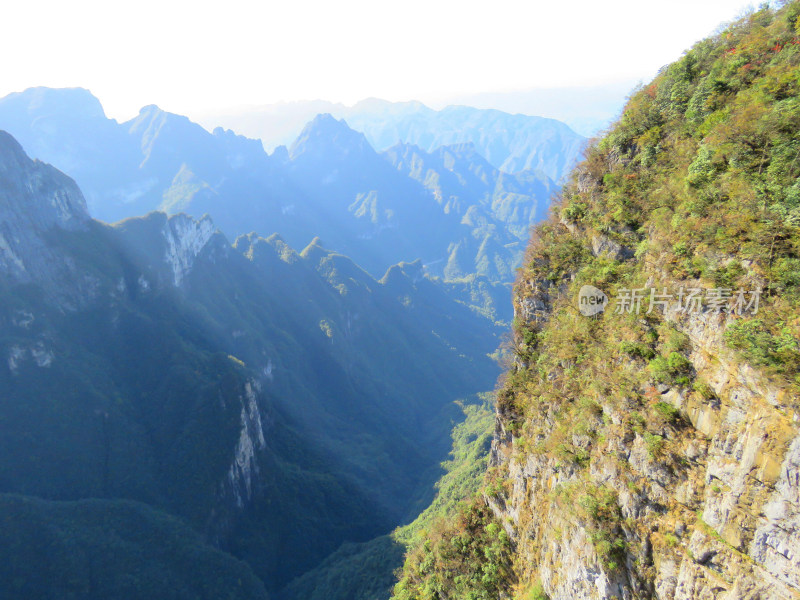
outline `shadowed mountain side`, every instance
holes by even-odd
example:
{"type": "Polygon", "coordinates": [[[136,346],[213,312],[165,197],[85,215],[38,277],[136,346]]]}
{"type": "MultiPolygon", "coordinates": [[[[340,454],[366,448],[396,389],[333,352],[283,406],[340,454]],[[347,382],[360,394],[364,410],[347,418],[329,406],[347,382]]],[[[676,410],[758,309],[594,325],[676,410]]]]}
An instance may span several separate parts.
{"type": "Polygon", "coordinates": [[[231,246],[208,218],[197,221],[185,215],[150,214],[109,226],[87,218],[81,193],[70,179],[52,168],[30,160],[10,136],[0,133],[0,210],[5,217],[0,257],[0,428],[0,492],[25,494],[60,500],[125,498],[140,501],[181,518],[212,543],[245,559],[271,591],[313,566],[346,541],[364,542],[403,522],[435,480],[435,467],[447,453],[445,431],[457,410],[452,401],[492,386],[499,370],[488,356],[499,344],[499,330],[491,320],[452,298],[443,284],[426,276],[419,263],[397,265],[378,282],[345,256],[326,250],[316,240],[299,255],[278,237],[244,236],[231,246]],[[44,267],[40,256],[53,257],[44,267]]]}
{"type": "Polygon", "coordinates": [[[28,600],[48,600],[52,598],[81,598],[87,600],[149,600],[153,598],[176,600],[266,600],[267,595],[263,585],[247,565],[209,545],[201,536],[179,520],[142,504],[123,500],[85,500],[73,502],[52,502],[29,497],[0,494],[0,522],[0,595],[5,598],[24,598],[28,600]]]}

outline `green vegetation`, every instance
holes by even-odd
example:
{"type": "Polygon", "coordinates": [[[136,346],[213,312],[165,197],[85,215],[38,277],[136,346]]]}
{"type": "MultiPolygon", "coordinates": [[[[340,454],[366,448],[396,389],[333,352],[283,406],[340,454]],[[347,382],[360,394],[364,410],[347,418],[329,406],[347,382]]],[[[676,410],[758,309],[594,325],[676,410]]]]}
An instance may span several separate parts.
{"type": "Polygon", "coordinates": [[[671,352],[667,357],[660,356],[653,359],[648,366],[652,373],[654,380],[664,383],[682,384],[686,385],[689,381],[688,376],[691,370],[691,362],[684,356],[677,352],[671,352]]]}
{"type": "MultiPolygon", "coordinates": [[[[701,42],[632,95],[619,122],[588,153],[564,189],[553,219],[536,228],[515,288],[514,359],[498,394],[498,413],[513,442],[505,447],[520,464],[530,458],[548,462],[564,482],[548,501],[563,503],[594,544],[598,565],[611,572],[627,562],[626,531],[639,525],[622,520],[616,490],[594,481],[589,464],[602,457],[606,468],[616,468],[622,493],[640,494],[641,488],[625,455],[606,458],[624,445],[644,443],[648,460],[672,471],[685,463],[673,450],[686,425],[680,413],[664,395],[671,387],[701,403],[715,400],[714,389],[695,372],[694,344],[682,330],[691,331],[688,314],[667,311],[643,298],[639,312],[615,309],[613,300],[620,290],[651,288],[673,294],[672,309],[693,288],[718,291],[719,305],[707,291],[703,300],[704,322],[725,332],[719,353],[731,353],[763,371],[774,385],[789,390],[788,397],[800,398],[800,276],[800,142],[800,2],[790,2],[777,9],[761,8],[711,38],[701,42]],[[575,302],[582,285],[598,286],[613,299],[609,309],[593,318],[580,317],[575,302]],[[524,320],[534,306],[538,318],[524,320]]],[[[469,548],[453,562],[443,541],[462,537],[465,517],[445,530],[432,532],[413,550],[401,575],[402,593],[412,588],[418,599],[442,587],[446,597],[467,597],[456,578],[460,567],[476,554],[469,548]]],[[[516,563],[504,583],[512,586],[519,575],[521,591],[537,586],[537,565],[516,563]]],[[[536,556],[536,535],[520,523],[520,543],[536,556]]],[[[502,474],[488,477],[489,494],[503,496],[502,474]]],[[[665,539],[669,547],[679,543],[675,537],[665,539]]]]}
{"type": "Polygon", "coordinates": [[[750,363],[757,366],[768,366],[773,368],[777,371],[788,375],[797,373],[800,368],[800,347],[795,329],[784,322],[767,322],[761,319],[734,322],[729,325],[725,333],[725,340],[730,347],[739,350],[750,363]]]}
{"type": "Polygon", "coordinates": [[[665,422],[675,424],[680,418],[680,412],[675,407],[668,403],[659,401],[653,407],[656,412],[665,422]]]}
{"type": "Polygon", "coordinates": [[[377,598],[388,598],[396,581],[395,572],[403,566],[405,552],[425,538],[429,530],[441,527],[463,508],[463,502],[477,492],[487,467],[488,453],[494,422],[494,415],[491,404],[491,394],[482,395],[482,402],[459,405],[463,412],[462,421],[453,428],[450,459],[441,464],[444,473],[437,483],[435,496],[426,509],[412,522],[386,535],[362,544],[345,544],[320,565],[289,584],[283,591],[283,596],[305,600],[326,600],[332,598],[346,598],[354,600],[373,600],[377,598]]]}
{"type": "Polygon", "coordinates": [[[400,579],[394,590],[394,597],[398,600],[435,600],[443,596],[462,598],[470,600],[488,600],[497,598],[500,593],[507,592],[512,581],[511,548],[509,537],[503,528],[493,520],[490,509],[478,498],[471,503],[461,508],[447,521],[438,521],[426,535],[424,541],[408,554],[400,579]]]}
{"type": "Polygon", "coordinates": [[[583,523],[584,528],[592,543],[598,558],[606,569],[613,571],[621,567],[624,563],[625,540],[621,528],[621,515],[616,492],[608,488],[588,483],[584,484],[565,484],[555,494],[583,523]]]}
{"type": "MultiPolygon", "coordinates": [[[[560,216],[585,228],[603,231],[621,243],[645,249],[638,257],[677,279],[700,277],[705,284],[745,290],[764,288],[763,303],[756,318],[748,313],[729,326],[728,342],[748,360],[794,380],[797,372],[797,274],[800,197],[796,191],[800,165],[797,158],[797,131],[800,120],[796,75],[800,48],[795,28],[797,5],[793,2],[777,12],[763,8],[714,38],[702,42],[632,97],[620,123],[590,152],[582,172],[596,181],[597,201],[589,202],[589,191],[567,187],[560,216]]],[[[576,255],[573,236],[543,231],[540,236],[548,241],[547,256],[576,255]]],[[[665,380],[677,378],[682,365],[671,355],[653,365],[657,376],[665,380]]],[[[545,274],[539,266],[537,276],[551,278],[552,266],[545,274]]]]}
{"type": "Polygon", "coordinates": [[[0,494],[0,597],[33,600],[48,600],[54,598],[79,598],[87,600],[149,600],[155,598],[174,600],[266,600],[267,595],[262,584],[247,565],[211,546],[196,532],[177,519],[140,503],[118,500],[85,500],[74,502],[50,502],[34,498],[0,494]]]}
{"type": "Polygon", "coordinates": [[[528,596],[527,600],[550,600],[549,596],[546,594],[542,585],[537,583],[531,589],[528,596]]]}
{"type": "MultiPolygon", "coordinates": [[[[0,353],[0,423],[6,424],[0,461],[0,491],[69,501],[88,497],[136,500],[178,518],[248,564],[272,594],[299,575],[315,567],[346,542],[366,542],[413,518],[429,500],[450,446],[447,434],[461,413],[454,401],[492,385],[499,369],[488,356],[499,344],[496,324],[450,297],[444,286],[421,275],[421,264],[398,266],[378,282],[346,258],[314,245],[303,258],[278,239],[243,238],[232,248],[219,236],[213,237],[177,289],[163,231],[176,224],[157,214],[110,226],[92,222],[86,231],[49,231],[47,240],[73,266],[75,280],[58,281],[58,292],[76,304],[60,304],[38,286],[0,282],[0,353]]],[[[384,589],[391,587],[391,571],[402,563],[401,550],[388,558],[384,589]]]]}

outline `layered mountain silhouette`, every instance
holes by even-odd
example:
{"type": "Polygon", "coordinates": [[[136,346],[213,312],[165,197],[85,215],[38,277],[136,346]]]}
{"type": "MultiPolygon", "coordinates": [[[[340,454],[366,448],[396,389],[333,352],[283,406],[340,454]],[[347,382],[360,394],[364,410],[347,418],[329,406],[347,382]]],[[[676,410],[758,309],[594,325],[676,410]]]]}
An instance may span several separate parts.
{"type": "MultiPolygon", "coordinates": [[[[381,152],[399,143],[415,144],[430,153],[442,146],[472,143],[483,157],[495,168],[511,173],[526,170],[535,170],[556,181],[560,181],[580,157],[587,140],[558,120],[466,106],[449,106],[441,110],[434,110],[419,102],[390,102],[374,98],[361,101],[350,107],[339,104],[319,101],[297,102],[253,107],[225,113],[218,113],[203,118],[203,124],[213,127],[221,125],[249,136],[262,139],[267,148],[290,144],[309,120],[316,114],[327,113],[346,120],[351,127],[364,133],[371,145],[381,152]]],[[[618,93],[620,98],[627,92],[626,88],[618,93]]],[[[583,89],[577,93],[587,94],[583,89]]]]}
{"type": "MultiPolygon", "coordinates": [[[[420,261],[395,265],[378,281],[342,254],[326,250],[316,238],[299,254],[280,237],[241,236],[231,245],[210,219],[154,213],[110,225],[91,219],[76,183],[49,165],[29,159],[11,135],[0,131],[0,390],[0,503],[4,505],[3,563],[12,565],[50,546],[53,569],[47,585],[22,577],[2,577],[0,596],[33,598],[77,594],[87,598],[132,597],[160,581],[176,580],[175,598],[219,597],[213,590],[229,589],[230,597],[255,598],[272,591],[318,563],[345,541],[366,541],[414,515],[437,477],[437,467],[446,455],[454,400],[492,387],[498,371],[488,356],[498,344],[497,326],[461,302],[440,281],[429,279],[420,261]],[[209,578],[201,593],[187,581],[192,555],[201,557],[209,578]],[[118,565],[100,558],[118,551],[143,581],[122,581],[118,565]],[[156,548],[166,542],[176,550],[165,554],[156,548]],[[60,530],[74,532],[58,544],[60,530]]],[[[150,132],[141,138],[153,140],[192,126],[184,120],[150,115],[134,126],[150,132]]],[[[145,164],[167,164],[169,146],[148,145],[145,164]]]]}
{"type": "MultiPolygon", "coordinates": [[[[315,117],[289,148],[280,147],[268,156],[258,142],[218,128],[212,134],[185,118],[148,105],[133,120],[121,124],[106,118],[98,101],[88,91],[36,88],[0,99],[0,126],[13,133],[34,156],[70,171],[85,192],[91,216],[110,223],[158,209],[173,214],[181,211],[198,218],[207,213],[230,239],[249,232],[278,233],[293,247],[302,247],[318,235],[328,248],[348,255],[377,278],[392,264],[420,259],[431,274],[452,279],[480,276],[491,282],[511,282],[531,225],[545,215],[556,183],[533,158],[522,166],[531,168],[510,175],[493,166],[477,143],[444,137],[431,139],[414,138],[424,146],[403,143],[377,153],[366,136],[327,114],[315,117]],[[438,142],[459,142],[456,146],[437,147],[438,142]]],[[[470,116],[450,111],[449,122],[469,120],[470,116]]],[[[579,137],[555,142],[580,146],[579,137]]]]}

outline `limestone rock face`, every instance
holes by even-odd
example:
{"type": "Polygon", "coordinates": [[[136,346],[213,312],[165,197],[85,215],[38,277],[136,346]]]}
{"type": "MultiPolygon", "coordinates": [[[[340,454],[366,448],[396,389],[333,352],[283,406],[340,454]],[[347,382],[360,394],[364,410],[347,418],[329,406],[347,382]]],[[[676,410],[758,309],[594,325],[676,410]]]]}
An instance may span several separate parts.
{"type": "Polygon", "coordinates": [[[83,195],[74,181],[50,165],[30,159],[16,140],[6,132],[0,130],[0,279],[10,283],[36,283],[49,301],[62,310],[70,310],[82,305],[97,294],[98,280],[88,273],[79,273],[72,258],[57,250],[57,238],[76,234],[89,228],[91,222],[83,195]]]}
{"type": "MultiPolygon", "coordinates": [[[[0,131],[0,272],[15,282],[36,283],[63,309],[72,309],[90,302],[98,296],[100,282],[84,272],[78,272],[72,258],[61,250],[55,249],[64,237],[78,239],[81,233],[100,225],[90,219],[84,197],[74,181],[50,165],[30,159],[16,140],[7,133],[0,131]]],[[[123,223],[120,229],[123,233],[135,229],[125,242],[136,252],[145,255],[152,250],[153,239],[149,230],[160,228],[159,250],[162,257],[147,257],[147,263],[163,265],[164,273],[152,274],[166,285],[180,286],[195,264],[199,256],[218,232],[210,218],[195,220],[184,214],[171,216],[154,214],[151,218],[129,226],[123,223]]],[[[147,292],[154,281],[143,274],[139,282],[140,291],[147,292]]],[[[124,293],[126,284],[122,280],[119,292],[124,293]]],[[[90,256],[94,249],[87,246],[86,250],[90,256]]]]}
{"type": "Polygon", "coordinates": [[[165,224],[163,232],[167,247],[165,259],[172,271],[174,284],[178,287],[193,265],[195,260],[214,234],[216,230],[210,218],[206,217],[197,222],[184,214],[180,214],[168,219],[165,224]]]}
{"type": "Polygon", "coordinates": [[[70,267],[50,251],[44,239],[45,235],[55,229],[73,231],[86,228],[89,218],[84,198],[74,181],[49,165],[30,159],[13,137],[0,130],[0,273],[25,281],[49,275],[54,276],[70,267]]]}
{"type": "MultiPolygon", "coordinates": [[[[520,456],[503,414],[499,414],[491,461],[505,476],[507,495],[489,499],[491,507],[515,540],[521,565],[536,566],[537,576],[553,600],[654,597],[668,599],[722,598],[729,600],[749,598],[800,599],[800,419],[787,392],[724,349],[722,335],[726,324],[723,316],[699,315],[682,319],[674,314],[675,322],[691,341],[690,360],[699,377],[710,383],[716,398],[702,402],[683,390],[662,385],[660,397],[681,411],[689,421],[674,441],[681,447],[683,456],[679,464],[665,464],[651,456],[641,435],[628,438],[617,425],[626,417],[617,404],[603,404],[604,450],[593,453],[588,475],[548,454],[520,456]],[[621,528],[615,533],[625,541],[624,564],[612,568],[598,557],[590,527],[575,516],[574,507],[559,497],[557,490],[595,485],[613,489],[618,499],[621,528]]],[[[540,416],[544,428],[559,426],[550,414],[540,416]]],[[[536,283],[518,286],[519,294],[536,283]]]]}
{"type": "Polygon", "coordinates": [[[711,90],[726,87],[716,75],[733,68],[732,55],[773,35],[791,44],[796,39],[797,1],[741,18],[723,33],[700,42],[631,97],[619,121],[599,140],[565,186],[548,223],[535,228],[515,289],[514,359],[500,391],[486,500],[515,543],[511,590],[518,598],[548,595],[551,600],[642,599],[799,600],[800,596],[800,425],[798,239],[794,195],[798,175],[779,159],[798,138],[797,121],[781,130],[785,97],[760,95],[780,71],[787,79],[797,77],[796,57],[773,45],[768,62],[749,64],[746,80],[726,75],[731,86],[718,95],[711,90]],[[587,286],[601,290],[614,300],[608,310],[590,314],[581,310],[587,286]],[[761,131],[769,131],[762,157],[743,165],[761,131]],[[774,198],[761,190],[767,168],[773,176],[774,198]]]}

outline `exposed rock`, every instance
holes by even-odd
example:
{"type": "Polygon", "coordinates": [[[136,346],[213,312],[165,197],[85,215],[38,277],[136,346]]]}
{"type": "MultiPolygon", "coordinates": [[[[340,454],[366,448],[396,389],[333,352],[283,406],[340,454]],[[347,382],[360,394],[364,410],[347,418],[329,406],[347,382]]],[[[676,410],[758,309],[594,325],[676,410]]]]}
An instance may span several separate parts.
{"type": "Polygon", "coordinates": [[[74,181],[52,167],[28,157],[16,140],[4,131],[0,131],[0,272],[20,281],[37,281],[47,285],[53,292],[57,292],[58,282],[74,269],[69,261],[51,249],[45,238],[48,233],[55,229],[74,231],[86,228],[89,220],[84,198],[74,181]]]}
{"type": "MultiPolygon", "coordinates": [[[[573,467],[543,456],[516,453],[513,436],[505,426],[503,413],[498,416],[491,461],[511,484],[509,493],[488,502],[501,523],[508,523],[524,569],[532,569],[553,600],[636,598],[652,593],[660,599],[800,599],[800,435],[794,397],[726,349],[723,336],[727,322],[725,315],[701,314],[687,315],[672,312],[664,316],[689,338],[692,369],[714,390],[715,398],[706,401],[684,389],[663,385],[657,388],[662,400],[680,409],[690,422],[677,439],[684,462],[670,463],[655,459],[641,434],[625,439],[619,426],[624,419],[624,405],[603,404],[605,420],[603,451],[593,453],[587,480],[615,492],[625,531],[627,564],[623,570],[608,569],[596,554],[586,524],[576,519],[573,507],[557,499],[559,489],[587,485],[573,467]]],[[[518,284],[516,301],[527,319],[547,319],[551,290],[523,282],[518,284]]],[[[549,428],[558,426],[552,415],[542,414],[540,425],[549,428]]],[[[573,435],[572,446],[583,447],[582,439],[573,435]]]]}
{"type": "Polygon", "coordinates": [[[602,234],[597,234],[592,237],[591,241],[592,251],[595,256],[605,255],[614,260],[622,260],[633,257],[634,253],[631,249],[621,244],[602,234]]]}
{"type": "Polygon", "coordinates": [[[782,582],[796,589],[800,589],[800,437],[795,439],[785,457],[775,489],[763,509],[763,516],[759,522],[748,553],[768,571],[782,582]]]}
{"type": "Polygon", "coordinates": [[[165,260],[172,270],[175,285],[179,287],[197,257],[215,233],[215,228],[210,218],[206,217],[197,222],[184,214],[180,214],[168,219],[165,224],[163,234],[167,244],[165,260]]]}
{"type": "Polygon", "coordinates": [[[245,389],[245,394],[242,400],[241,425],[239,441],[235,450],[234,460],[228,472],[227,479],[237,507],[242,508],[252,498],[254,483],[259,471],[257,459],[257,452],[265,448],[266,444],[257,394],[261,387],[255,382],[247,382],[245,389]]]}
{"type": "Polygon", "coordinates": [[[13,345],[8,351],[8,356],[7,361],[8,367],[12,374],[18,373],[23,361],[32,360],[39,368],[49,368],[53,363],[55,357],[52,351],[42,342],[38,342],[30,346],[21,345],[13,345]]]}

